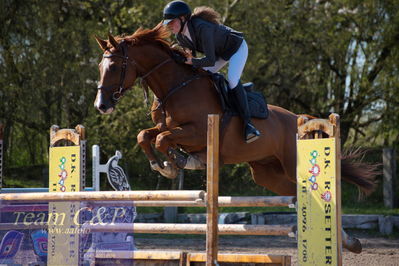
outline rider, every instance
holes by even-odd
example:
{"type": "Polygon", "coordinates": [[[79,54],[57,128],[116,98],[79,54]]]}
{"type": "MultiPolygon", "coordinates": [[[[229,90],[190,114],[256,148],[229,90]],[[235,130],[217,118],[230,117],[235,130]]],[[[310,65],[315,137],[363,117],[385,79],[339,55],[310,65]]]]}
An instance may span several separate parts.
{"type": "Polygon", "coordinates": [[[248,54],[248,48],[241,32],[238,32],[224,25],[220,24],[219,20],[220,16],[216,11],[209,7],[199,7],[194,10],[193,15],[190,8],[184,1],[173,1],[166,5],[163,11],[163,24],[167,26],[176,36],[178,43],[182,46],[192,50],[194,57],[196,51],[204,53],[205,57],[197,58],[190,56],[186,59],[185,63],[198,68],[199,67],[214,73],[218,71],[229,62],[228,75],[228,81],[231,94],[234,95],[240,115],[244,122],[244,127],[245,141],[248,143],[252,142],[259,138],[260,133],[251,122],[246,92],[240,82],[240,78],[246,62],[248,54]]]}

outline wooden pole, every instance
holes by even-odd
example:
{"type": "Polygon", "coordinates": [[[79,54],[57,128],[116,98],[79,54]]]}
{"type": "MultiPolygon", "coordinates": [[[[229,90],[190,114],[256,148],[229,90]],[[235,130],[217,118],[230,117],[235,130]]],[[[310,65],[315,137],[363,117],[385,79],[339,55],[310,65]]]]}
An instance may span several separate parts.
{"type": "MultiPolygon", "coordinates": [[[[227,196],[218,196],[218,207],[263,207],[294,206],[296,201],[296,197],[292,196],[239,196],[235,197],[227,196]]],[[[206,202],[202,200],[198,200],[194,201],[135,201],[133,204],[140,207],[145,206],[156,206],[160,207],[167,206],[190,207],[206,207],[206,202]]],[[[114,203],[110,202],[105,204],[111,205],[114,203]]],[[[96,204],[101,204],[99,203],[93,203],[96,204]]]]}
{"type": "Polygon", "coordinates": [[[204,199],[205,193],[204,191],[167,191],[157,190],[155,191],[123,191],[118,192],[114,191],[88,192],[65,192],[61,193],[57,192],[41,193],[23,193],[25,194],[8,193],[0,194],[0,200],[9,201],[32,201],[36,202],[51,201],[108,201],[141,200],[149,200],[147,201],[156,200],[181,200],[186,201],[204,199]]]}
{"type": "MultiPolygon", "coordinates": [[[[222,253],[218,253],[218,261],[222,263],[237,265],[245,265],[262,264],[260,265],[266,264],[286,266],[291,265],[291,256],[278,255],[256,254],[240,254],[222,253]]],[[[197,262],[203,262],[205,255],[199,252],[197,253],[189,253],[187,260],[192,263],[197,262]]],[[[191,264],[186,264],[189,265],[191,264]]]]}
{"type": "MultiPolygon", "coordinates": [[[[132,251],[120,250],[116,250],[112,252],[97,250],[95,254],[95,259],[114,259],[125,260],[132,259],[136,261],[145,260],[146,264],[150,265],[155,264],[159,265],[164,264],[164,261],[168,261],[168,264],[173,264],[172,261],[181,262],[181,265],[189,265],[206,262],[206,254],[201,252],[194,252],[196,253],[178,251],[162,250],[158,250],[155,252],[152,250],[136,250],[132,251]]],[[[220,253],[218,255],[218,261],[223,263],[234,264],[266,264],[286,266],[291,265],[291,256],[259,254],[250,253],[242,254],[220,253]]]]}
{"type": "MultiPolygon", "coordinates": [[[[207,234],[207,224],[183,224],[147,223],[101,223],[92,224],[86,223],[82,225],[81,229],[91,233],[96,232],[128,233],[141,233],[146,234],[150,233],[163,234],[207,234]]],[[[265,235],[286,236],[295,231],[295,225],[256,225],[234,224],[220,224],[218,227],[219,234],[224,235],[265,235]]],[[[40,229],[44,229],[48,227],[48,223],[34,222],[22,222],[18,223],[0,223],[0,230],[17,230],[40,229]]]]}
{"type": "Polygon", "coordinates": [[[341,198],[341,152],[340,129],[340,115],[333,113],[329,117],[329,121],[334,127],[334,135],[335,141],[336,159],[335,157],[336,167],[335,181],[336,191],[336,212],[337,248],[337,262],[338,266],[342,266],[342,221],[341,198]]]}
{"type": "MultiPolygon", "coordinates": [[[[219,198],[218,203],[219,207],[280,207],[295,206],[296,197],[292,196],[255,196],[237,197],[223,196],[219,198]]],[[[163,207],[167,206],[186,207],[206,207],[206,201],[200,198],[195,200],[151,200],[145,201],[141,200],[135,201],[128,200],[122,201],[88,201],[87,206],[98,206],[100,205],[104,207],[110,206],[139,207],[163,207]]],[[[42,208],[40,210],[48,209],[48,205],[22,205],[6,207],[13,202],[3,202],[0,211],[6,211],[13,208],[17,209],[26,208],[21,210],[26,212],[29,208],[32,209],[42,208]]]]}
{"type": "MultiPolygon", "coordinates": [[[[89,232],[110,232],[117,233],[115,232],[144,233],[169,234],[208,234],[207,225],[205,224],[184,224],[162,223],[123,223],[93,224],[85,223],[82,227],[83,230],[87,230],[89,232]]],[[[234,224],[218,224],[218,233],[221,235],[273,235],[286,236],[294,232],[296,225],[256,225],[234,224]]]]}
{"type": "Polygon", "coordinates": [[[207,192],[206,196],[207,202],[207,220],[206,243],[206,266],[210,266],[217,265],[218,243],[218,206],[219,184],[219,122],[220,118],[219,115],[210,114],[212,115],[208,115],[207,149],[207,192]]]}

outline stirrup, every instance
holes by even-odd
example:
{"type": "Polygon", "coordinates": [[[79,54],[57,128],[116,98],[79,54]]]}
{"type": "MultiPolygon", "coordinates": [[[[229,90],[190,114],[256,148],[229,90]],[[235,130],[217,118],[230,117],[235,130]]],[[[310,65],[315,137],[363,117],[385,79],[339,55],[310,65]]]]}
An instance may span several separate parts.
{"type": "Polygon", "coordinates": [[[248,123],[245,127],[245,139],[246,143],[250,143],[258,139],[260,135],[259,129],[258,131],[251,123],[248,123]],[[250,131],[249,133],[247,132],[250,131]]]}
{"type": "Polygon", "coordinates": [[[246,136],[246,143],[251,143],[258,139],[260,135],[259,131],[258,134],[251,133],[246,136]]]}

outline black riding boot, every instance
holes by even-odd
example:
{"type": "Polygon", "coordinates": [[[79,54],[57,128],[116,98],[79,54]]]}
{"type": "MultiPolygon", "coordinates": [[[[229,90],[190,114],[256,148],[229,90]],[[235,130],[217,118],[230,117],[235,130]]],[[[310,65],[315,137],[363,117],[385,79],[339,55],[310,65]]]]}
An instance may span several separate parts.
{"type": "Polygon", "coordinates": [[[237,86],[231,90],[233,93],[237,107],[238,107],[240,115],[243,120],[244,124],[244,130],[245,142],[250,143],[254,141],[259,138],[260,134],[260,133],[253,125],[250,120],[250,115],[247,97],[247,95],[240,81],[237,86]]]}

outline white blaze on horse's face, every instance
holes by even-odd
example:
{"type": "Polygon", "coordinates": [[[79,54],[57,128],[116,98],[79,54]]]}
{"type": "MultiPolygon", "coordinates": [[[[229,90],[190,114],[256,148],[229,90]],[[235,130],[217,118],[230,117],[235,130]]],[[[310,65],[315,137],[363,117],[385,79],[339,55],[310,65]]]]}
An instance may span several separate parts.
{"type": "MultiPolygon", "coordinates": [[[[102,114],[109,114],[113,112],[114,108],[112,107],[106,108],[105,110],[104,106],[106,106],[104,103],[104,97],[103,92],[99,89],[98,89],[96,97],[94,104],[95,108],[102,114]]],[[[100,72],[101,83],[102,83],[102,79],[105,73],[110,70],[111,59],[109,58],[103,58],[99,66],[100,72]]]]}
{"type": "Polygon", "coordinates": [[[103,58],[101,64],[102,68],[102,72],[100,73],[104,73],[109,70],[109,67],[111,62],[110,58],[103,58]]]}
{"type": "Polygon", "coordinates": [[[95,101],[94,105],[97,110],[102,114],[109,114],[113,112],[114,110],[114,108],[112,107],[107,108],[105,111],[103,109],[105,108],[102,108],[103,102],[103,95],[101,91],[102,90],[98,90],[95,101]]]}

